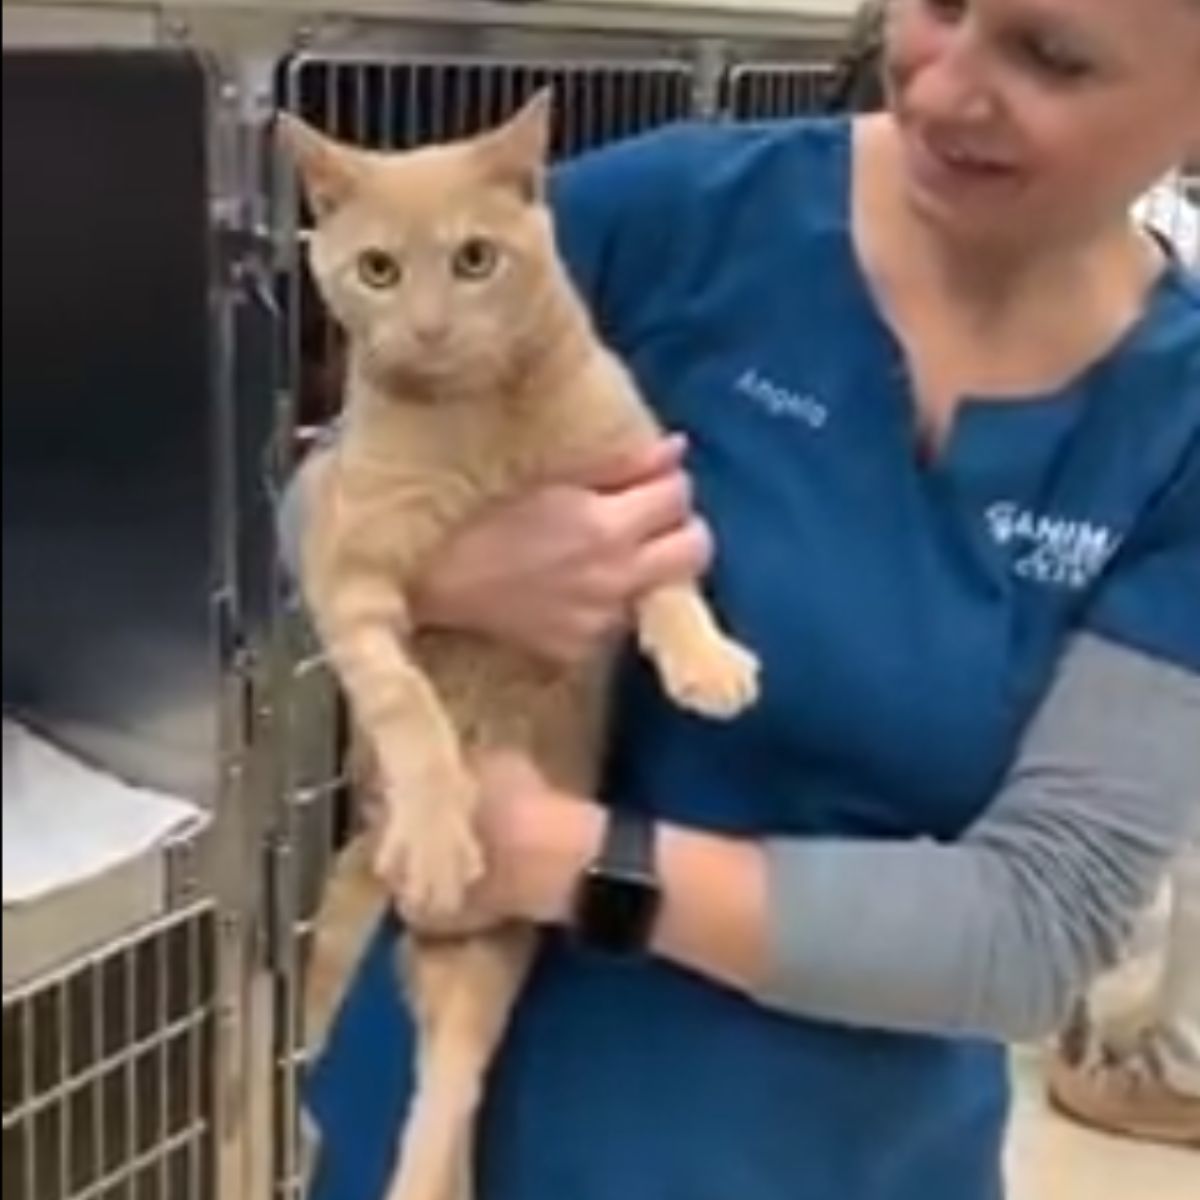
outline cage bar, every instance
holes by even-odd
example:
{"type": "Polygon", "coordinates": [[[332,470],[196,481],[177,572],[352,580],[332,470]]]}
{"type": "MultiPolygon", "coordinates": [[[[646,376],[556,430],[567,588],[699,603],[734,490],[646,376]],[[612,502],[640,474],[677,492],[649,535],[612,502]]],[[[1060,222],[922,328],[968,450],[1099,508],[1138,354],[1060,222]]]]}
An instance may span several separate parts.
{"type": "Polygon", "coordinates": [[[213,907],[207,904],[183,912],[3,997],[3,1187],[6,1200],[87,1200],[109,1196],[140,1200],[213,1200],[214,1110],[215,924],[213,907]]]}
{"type": "Polygon", "coordinates": [[[735,66],[726,74],[722,88],[722,110],[733,119],[761,119],[791,117],[818,113],[824,109],[834,77],[834,69],[828,63],[804,62],[781,64],[755,63],[735,66]]]}

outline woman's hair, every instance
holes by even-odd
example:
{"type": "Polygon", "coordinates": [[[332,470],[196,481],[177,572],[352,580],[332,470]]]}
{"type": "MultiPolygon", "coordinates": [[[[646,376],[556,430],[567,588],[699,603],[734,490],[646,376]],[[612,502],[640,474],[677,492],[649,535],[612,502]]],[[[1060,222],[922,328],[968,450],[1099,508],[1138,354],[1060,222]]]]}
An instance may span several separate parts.
{"type": "MultiPolygon", "coordinates": [[[[833,80],[824,105],[828,111],[872,111],[883,107],[885,99],[882,69],[887,0],[863,0],[854,17],[851,28],[835,69],[833,80]]],[[[1200,0],[1188,0],[1199,5],[1200,0]]]]}
{"type": "MultiPolygon", "coordinates": [[[[883,69],[888,0],[860,0],[845,42],[836,64],[832,81],[826,94],[824,106],[828,112],[849,111],[867,112],[882,108],[886,100],[883,69]]],[[[1182,0],[1196,15],[1200,17],[1200,0],[1182,0]]]]}

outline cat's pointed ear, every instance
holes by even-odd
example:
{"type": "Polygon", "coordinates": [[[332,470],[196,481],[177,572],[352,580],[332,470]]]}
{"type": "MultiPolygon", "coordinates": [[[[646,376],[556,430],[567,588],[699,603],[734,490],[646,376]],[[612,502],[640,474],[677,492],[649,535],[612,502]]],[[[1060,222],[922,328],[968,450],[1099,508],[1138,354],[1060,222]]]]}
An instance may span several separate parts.
{"type": "Polygon", "coordinates": [[[546,167],[550,146],[552,106],[552,90],[547,87],[539,90],[506,122],[482,138],[480,146],[490,177],[498,182],[515,187],[522,196],[532,203],[543,197],[546,167]]]}
{"type": "Polygon", "coordinates": [[[349,200],[359,185],[355,151],[320,132],[299,118],[287,112],[278,112],[275,122],[276,138],[295,166],[302,182],[310,208],[317,220],[327,216],[349,200]]]}

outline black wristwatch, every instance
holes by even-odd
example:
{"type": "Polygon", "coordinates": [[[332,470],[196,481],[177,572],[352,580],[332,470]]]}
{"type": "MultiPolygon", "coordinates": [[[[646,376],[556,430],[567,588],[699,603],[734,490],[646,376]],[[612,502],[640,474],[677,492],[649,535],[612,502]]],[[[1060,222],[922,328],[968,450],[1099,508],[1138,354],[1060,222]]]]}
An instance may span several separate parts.
{"type": "Polygon", "coordinates": [[[577,942],[589,949],[620,958],[635,958],[645,953],[651,941],[662,900],[662,889],[656,862],[656,827],[652,818],[642,813],[613,809],[608,816],[603,842],[597,857],[581,876],[575,898],[573,929],[577,942]]]}

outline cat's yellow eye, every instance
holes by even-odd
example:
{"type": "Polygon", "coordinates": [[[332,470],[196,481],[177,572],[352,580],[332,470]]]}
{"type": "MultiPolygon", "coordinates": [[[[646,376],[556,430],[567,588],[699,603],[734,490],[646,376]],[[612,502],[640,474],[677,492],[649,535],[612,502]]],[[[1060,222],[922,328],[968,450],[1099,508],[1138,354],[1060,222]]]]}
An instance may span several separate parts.
{"type": "Polygon", "coordinates": [[[399,283],[401,276],[401,268],[397,259],[387,252],[379,249],[367,249],[360,253],[357,260],[357,269],[359,277],[365,285],[373,289],[382,290],[393,288],[399,283]]]}
{"type": "Polygon", "coordinates": [[[454,252],[451,265],[453,272],[458,278],[468,280],[481,280],[493,274],[499,263],[500,253],[496,243],[483,237],[471,237],[460,244],[454,252]]]}

